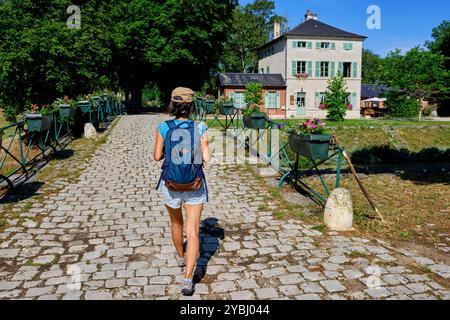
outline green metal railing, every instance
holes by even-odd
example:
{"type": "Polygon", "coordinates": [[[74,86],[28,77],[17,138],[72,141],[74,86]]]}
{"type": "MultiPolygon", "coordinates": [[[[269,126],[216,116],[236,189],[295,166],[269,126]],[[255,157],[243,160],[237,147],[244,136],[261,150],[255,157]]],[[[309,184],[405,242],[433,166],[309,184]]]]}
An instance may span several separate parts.
{"type": "Polygon", "coordinates": [[[238,150],[245,148],[254,152],[258,158],[266,164],[272,167],[281,175],[278,185],[280,189],[286,181],[305,191],[317,202],[324,206],[331,191],[331,187],[327,184],[323,175],[324,168],[335,174],[334,187],[339,189],[341,178],[341,173],[344,148],[340,146],[332,139],[329,149],[329,155],[327,159],[319,160],[309,159],[305,161],[304,157],[292,151],[289,145],[288,136],[285,130],[285,124],[266,118],[266,120],[264,128],[258,129],[247,128],[244,122],[243,110],[235,107],[235,112],[229,127],[222,124],[220,118],[215,115],[215,121],[218,121],[222,129],[229,135],[237,141],[237,146],[238,150]],[[305,182],[304,178],[313,174],[319,177],[323,190],[316,190],[305,182]],[[310,166],[305,167],[305,162],[310,166]],[[299,165],[303,162],[303,166],[299,165]]]}
{"type": "Polygon", "coordinates": [[[0,190],[12,189],[28,180],[32,173],[40,168],[39,164],[45,163],[59,150],[64,149],[70,141],[74,139],[74,130],[83,130],[77,127],[87,122],[91,123],[98,129],[107,127],[116,117],[124,112],[122,104],[110,95],[101,97],[94,97],[93,102],[87,101],[79,101],[76,106],[65,104],[60,105],[58,111],[46,116],[37,114],[27,114],[22,121],[0,128],[0,190]],[[76,117],[81,117],[81,121],[76,121],[76,117]],[[9,136],[5,137],[7,132],[9,136]]]}

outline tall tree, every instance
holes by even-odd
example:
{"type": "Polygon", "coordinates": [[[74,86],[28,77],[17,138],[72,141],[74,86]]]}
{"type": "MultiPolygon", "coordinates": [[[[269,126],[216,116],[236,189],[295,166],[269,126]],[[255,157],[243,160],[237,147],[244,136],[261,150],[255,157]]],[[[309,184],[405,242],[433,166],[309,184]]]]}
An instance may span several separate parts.
{"type": "Polygon", "coordinates": [[[2,106],[9,109],[11,115],[10,120],[32,102],[39,103],[47,103],[64,94],[72,96],[90,91],[101,86],[102,75],[111,61],[110,40],[107,30],[103,30],[102,23],[107,20],[93,0],[83,7],[83,26],[80,30],[68,28],[66,22],[69,16],[65,11],[72,1],[56,0],[6,0],[0,4],[0,101],[2,106]]]}
{"type": "Polygon", "coordinates": [[[83,1],[65,0],[6,0],[0,2],[0,104],[19,113],[30,102],[47,103],[64,94],[72,96],[104,88],[123,89],[130,94],[135,104],[140,105],[143,86],[150,82],[156,83],[170,91],[173,86],[181,84],[198,88],[209,75],[210,69],[216,68],[231,21],[233,8],[237,5],[236,0],[130,0],[83,1]],[[66,9],[73,4],[81,6],[81,29],[68,29],[66,9]]]}
{"type": "Polygon", "coordinates": [[[187,1],[171,0],[162,1],[146,0],[133,0],[131,1],[122,1],[120,5],[114,7],[113,19],[118,22],[113,30],[116,41],[115,60],[119,66],[118,73],[122,85],[132,96],[134,102],[140,105],[141,92],[145,83],[149,81],[158,83],[167,90],[181,84],[198,88],[209,75],[210,70],[216,67],[223,47],[223,40],[226,36],[231,24],[232,11],[237,4],[235,0],[191,0],[187,1]]]}
{"type": "Polygon", "coordinates": [[[382,58],[378,55],[372,52],[371,50],[363,49],[362,56],[362,82],[365,84],[376,84],[382,81],[382,58]]]}
{"type": "MultiPolygon", "coordinates": [[[[445,19],[439,26],[435,27],[432,31],[432,36],[435,41],[427,41],[426,45],[432,52],[437,54],[441,54],[446,57],[445,65],[447,70],[450,70],[450,21],[445,19]]],[[[450,116],[450,94],[439,94],[434,97],[439,105],[438,110],[438,114],[442,116],[450,116]]]]}
{"type": "Polygon", "coordinates": [[[233,13],[233,23],[226,42],[222,59],[222,70],[228,72],[243,72],[245,73],[257,71],[258,57],[257,49],[269,40],[269,36],[273,28],[273,23],[275,19],[282,24],[288,20],[284,17],[275,14],[275,5],[274,1],[266,0],[257,0],[244,6],[236,7],[233,13]]]}
{"type": "Polygon", "coordinates": [[[438,27],[433,28],[432,32],[432,36],[435,41],[427,41],[426,46],[434,53],[439,53],[443,55],[448,58],[449,58],[446,62],[447,68],[450,68],[450,24],[450,20],[444,20],[438,27]]]}
{"type": "Polygon", "coordinates": [[[450,79],[450,72],[444,67],[445,57],[417,47],[408,51],[405,55],[401,54],[400,50],[396,50],[389,53],[383,63],[383,76],[387,83],[394,89],[400,89],[407,93],[410,97],[417,99],[421,102],[426,99],[436,95],[448,95],[450,89],[448,86],[450,79]]]}

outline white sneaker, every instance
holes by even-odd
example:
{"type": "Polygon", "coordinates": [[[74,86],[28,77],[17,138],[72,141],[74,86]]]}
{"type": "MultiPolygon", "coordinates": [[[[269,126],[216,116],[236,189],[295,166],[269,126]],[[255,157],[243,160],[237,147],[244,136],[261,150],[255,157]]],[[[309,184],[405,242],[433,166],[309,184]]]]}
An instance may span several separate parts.
{"type": "Polygon", "coordinates": [[[182,288],[181,293],[186,296],[192,296],[195,290],[193,281],[190,279],[183,279],[182,282],[182,288]]]}
{"type": "Polygon", "coordinates": [[[180,258],[177,254],[175,255],[177,262],[178,266],[181,267],[185,267],[186,265],[186,258],[184,257],[180,258]]]}

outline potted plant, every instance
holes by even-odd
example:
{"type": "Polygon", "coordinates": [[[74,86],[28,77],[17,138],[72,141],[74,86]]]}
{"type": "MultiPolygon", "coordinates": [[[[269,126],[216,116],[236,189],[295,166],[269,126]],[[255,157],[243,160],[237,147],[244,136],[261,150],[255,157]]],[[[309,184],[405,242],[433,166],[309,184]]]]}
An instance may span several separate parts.
{"type": "Polygon", "coordinates": [[[222,115],[226,115],[231,116],[235,113],[233,100],[232,99],[222,98],[220,98],[217,104],[219,112],[222,115]]]}
{"type": "Polygon", "coordinates": [[[70,100],[68,96],[64,96],[63,98],[57,99],[54,103],[54,107],[59,109],[59,113],[60,119],[66,119],[74,116],[75,110],[74,105],[74,101],[70,100]]]}
{"type": "Polygon", "coordinates": [[[47,131],[51,128],[52,120],[52,116],[55,111],[54,106],[50,105],[40,105],[32,104],[28,111],[25,115],[25,122],[27,126],[28,132],[42,132],[47,131]]]}
{"type": "Polygon", "coordinates": [[[78,102],[78,106],[83,114],[85,113],[89,113],[91,110],[91,102],[88,100],[81,100],[79,101],[78,102]]]}
{"type": "Polygon", "coordinates": [[[211,114],[215,113],[216,109],[216,103],[217,103],[213,96],[210,95],[206,95],[204,98],[202,105],[203,108],[206,114],[211,114]]]}
{"type": "Polygon", "coordinates": [[[266,127],[267,115],[259,109],[262,102],[263,88],[262,84],[258,83],[248,83],[245,90],[244,95],[246,107],[243,112],[243,119],[244,127],[254,129],[265,129],[266,127]]]}
{"type": "Polygon", "coordinates": [[[298,154],[302,155],[311,160],[327,160],[329,153],[329,148],[331,139],[331,135],[325,133],[325,123],[318,118],[314,118],[296,125],[287,129],[289,136],[289,145],[292,151],[298,154]]]}

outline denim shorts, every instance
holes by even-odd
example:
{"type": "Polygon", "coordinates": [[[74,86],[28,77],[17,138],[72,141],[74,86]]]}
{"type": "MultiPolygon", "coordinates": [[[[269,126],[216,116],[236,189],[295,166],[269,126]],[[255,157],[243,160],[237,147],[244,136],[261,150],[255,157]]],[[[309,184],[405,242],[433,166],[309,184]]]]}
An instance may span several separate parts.
{"type": "Polygon", "coordinates": [[[174,209],[182,208],[181,207],[183,204],[192,205],[198,205],[206,203],[207,200],[204,183],[199,190],[195,191],[183,192],[172,191],[168,190],[166,186],[164,181],[161,181],[160,189],[162,197],[164,204],[174,209]]]}

